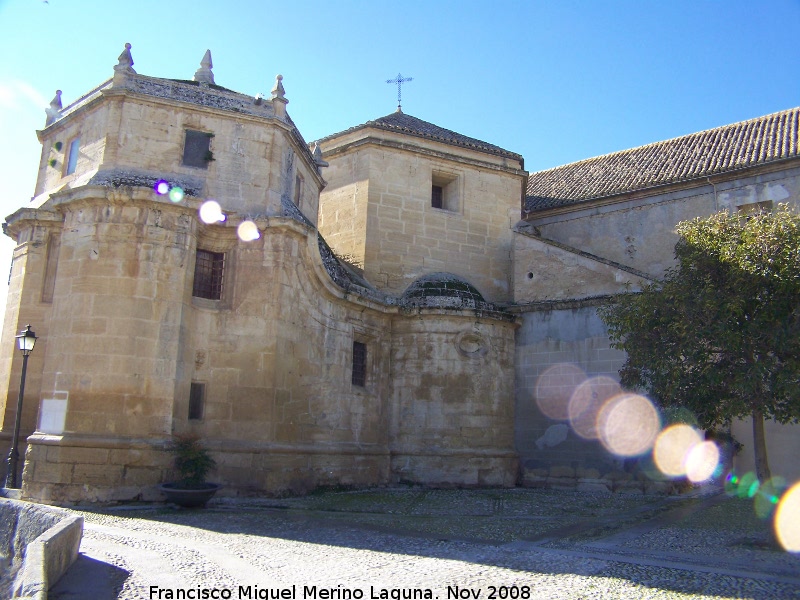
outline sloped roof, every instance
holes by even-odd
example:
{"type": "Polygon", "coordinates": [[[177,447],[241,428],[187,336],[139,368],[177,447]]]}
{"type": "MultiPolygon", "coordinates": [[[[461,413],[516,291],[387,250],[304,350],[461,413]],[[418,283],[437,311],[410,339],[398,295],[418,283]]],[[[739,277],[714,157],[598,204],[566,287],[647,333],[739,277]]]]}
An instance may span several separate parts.
{"type": "Polygon", "coordinates": [[[463,147],[495,155],[507,157],[522,161],[522,156],[516,153],[511,152],[489,143],[478,140],[438,126],[404,113],[399,110],[391,114],[348,129],[344,131],[322,138],[317,142],[324,142],[342,135],[367,128],[374,128],[426,138],[452,145],[463,147]]]}
{"type": "Polygon", "coordinates": [[[525,210],[531,212],[663,185],[687,181],[798,156],[800,107],[636,148],[597,157],[529,175],[525,210]]]}

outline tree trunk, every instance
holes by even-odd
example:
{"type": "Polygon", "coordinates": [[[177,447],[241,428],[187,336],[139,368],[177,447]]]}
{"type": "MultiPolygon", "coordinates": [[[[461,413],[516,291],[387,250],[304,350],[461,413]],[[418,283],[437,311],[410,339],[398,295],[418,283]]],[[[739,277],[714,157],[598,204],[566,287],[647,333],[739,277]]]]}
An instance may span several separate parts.
{"type": "Polygon", "coordinates": [[[756,474],[759,480],[762,484],[771,478],[769,466],[764,428],[764,419],[762,410],[754,409],[752,414],[754,446],[754,454],[756,474]]]}

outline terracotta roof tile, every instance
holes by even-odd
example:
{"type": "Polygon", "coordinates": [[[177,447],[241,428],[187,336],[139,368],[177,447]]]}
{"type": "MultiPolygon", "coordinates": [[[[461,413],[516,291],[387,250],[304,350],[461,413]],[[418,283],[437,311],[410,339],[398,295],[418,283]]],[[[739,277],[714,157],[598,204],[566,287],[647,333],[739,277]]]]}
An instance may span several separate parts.
{"type": "Polygon", "coordinates": [[[800,108],[795,108],[758,118],[598,157],[530,174],[527,188],[526,211],[531,212],[658,186],[690,180],[798,156],[798,132],[800,128],[800,108]]]}

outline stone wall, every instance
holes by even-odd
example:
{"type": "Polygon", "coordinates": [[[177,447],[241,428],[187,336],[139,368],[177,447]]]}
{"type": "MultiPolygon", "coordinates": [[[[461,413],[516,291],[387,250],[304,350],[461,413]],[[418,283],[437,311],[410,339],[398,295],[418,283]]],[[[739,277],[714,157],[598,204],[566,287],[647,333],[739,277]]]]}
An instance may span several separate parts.
{"type": "Polygon", "coordinates": [[[351,255],[356,265],[363,266],[365,278],[380,290],[399,295],[417,278],[428,273],[447,271],[465,278],[478,288],[489,302],[508,301],[511,296],[511,267],[512,225],[519,220],[523,174],[518,165],[506,165],[507,160],[422,139],[410,140],[383,132],[372,131],[369,135],[379,141],[349,145],[352,135],[323,143],[326,159],[331,165],[324,173],[328,183],[320,198],[321,213],[320,230],[334,251],[344,256],[351,255]],[[451,191],[444,209],[431,207],[431,183],[439,177],[445,178],[451,191]]]}
{"type": "Polygon", "coordinates": [[[514,415],[513,407],[514,323],[482,319],[432,314],[428,316],[397,317],[393,325],[391,366],[393,379],[390,446],[392,453],[392,470],[396,480],[436,484],[513,486],[517,469],[516,454],[513,447],[514,415]]]}
{"type": "MultiPolygon", "coordinates": [[[[565,366],[565,371],[575,375],[569,382],[574,386],[591,377],[606,376],[618,381],[618,371],[626,358],[623,352],[610,348],[606,329],[598,315],[595,306],[575,302],[575,306],[554,306],[548,310],[529,311],[522,314],[522,325],[517,334],[516,360],[516,381],[515,442],[523,471],[543,468],[545,478],[550,467],[568,467],[575,478],[575,469],[595,468],[601,475],[619,469],[623,463],[606,452],[599,442],[586,440],[575,433],[566,419],[551,419],[539,409],[537,393],[543,395],[549,391],[537,386],[542,375],[565,366]]],[[[567,415],[566,406],[555,414],[567,415]]],[[[568,402],[569,394],[560,400],[568,402]]]]}
{"type": "Polygon", "coordinates": [[[674,263],[675,227],[680,221],[707,216],[721,210],[736,210],[746,205],[769,201],[773,203],[784,202],[800,207],[800,168],[795,167],[773,172],[757,172],[749,176],[735,175],[726,179],[715,178],[712,182],[705,181],[660,193],[650,190],[616,198],[612,201],[587,203],[585,208],[575,207],[569,211],[546,211],[529,215],[529,222],[537,227],[541,236],[658,277],[674,263]]]}

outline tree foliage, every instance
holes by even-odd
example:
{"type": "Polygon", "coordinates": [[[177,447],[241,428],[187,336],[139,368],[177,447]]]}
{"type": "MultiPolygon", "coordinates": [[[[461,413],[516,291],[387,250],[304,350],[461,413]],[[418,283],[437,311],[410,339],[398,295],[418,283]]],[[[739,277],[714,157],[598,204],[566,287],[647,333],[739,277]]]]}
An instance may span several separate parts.
{"type": "Polygon", "coordinates": [[[664,406],[678,406],[690,409],[706,429],[729,422],[732,418],[752,416],[763,424],[763,416],[784,423],[800,421],[800,217],[783,204],[774,211],[745,216],[723,213],[678,224],[679,240],[675,248],[676,266],[667,271],[662,281],[646,286],[641,293],[621,295],[601,312],[614,346],[627,352],[627,360],[620,372],[622,384],[646,390],[664,406]]]}

